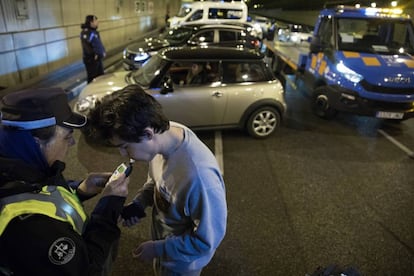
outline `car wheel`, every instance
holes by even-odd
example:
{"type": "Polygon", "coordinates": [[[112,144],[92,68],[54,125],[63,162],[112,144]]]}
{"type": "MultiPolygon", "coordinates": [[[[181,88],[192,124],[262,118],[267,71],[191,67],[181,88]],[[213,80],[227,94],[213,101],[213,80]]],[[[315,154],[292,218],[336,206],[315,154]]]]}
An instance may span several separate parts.
{"type": "Polygon", "coordinates": [[[246,128],[250,136],[257,138],[265,138],[272,134],[276,129],[280,125],[281,117],[278,111],[271,107],[263,107],[254,111],[250,116],[247,122],[246,128]]]}
{"type": "Polygon", "coordinates": [[[327,95],[326,94],[326,88],[324,87],[320,87],[316,89],[315,89],[312,102],[312,108],[315,114],[319,117],[326,119],[330,119],[334,117],[337,113],[337,111],[330,106],[329,99],[327,95]]]}

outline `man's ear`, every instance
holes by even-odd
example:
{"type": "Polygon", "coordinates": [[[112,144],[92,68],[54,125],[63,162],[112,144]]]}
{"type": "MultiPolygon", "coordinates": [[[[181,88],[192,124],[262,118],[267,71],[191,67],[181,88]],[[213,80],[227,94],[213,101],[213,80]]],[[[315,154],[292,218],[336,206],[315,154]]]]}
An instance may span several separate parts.
{"type": "Polygon", "coordinates": [[[148,127],[144,129],[144,137],[148,140],[152,140],[153,136],[154,136],[154,132],[152,128],[148,128],[148,127]]]}

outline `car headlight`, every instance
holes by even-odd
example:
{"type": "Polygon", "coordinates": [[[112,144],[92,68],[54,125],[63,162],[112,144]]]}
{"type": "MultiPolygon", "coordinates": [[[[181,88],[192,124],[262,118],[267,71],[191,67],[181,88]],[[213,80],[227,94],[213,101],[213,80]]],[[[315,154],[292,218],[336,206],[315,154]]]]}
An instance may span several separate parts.
{"type": "Polygon", "coordinates": [[[96,103],[97,99],[95,95],[91,95],[89,96],[88,96],[79,100],[76,104],[76,110],[79,112],[83,113],[89,110],[90,109],[94,108],[96,103]]]}
{"type": "Polygon", "coordinates": [[[140,53],[139,53],[134,57],[134,61],[137,62],[139,62],[147,60],[150,56],[148,53],[142,52],[140,53]]]}
{"type": "Polygon", "coordinates": [[[339,62],[336,67],[338,72],[342,74],[343,74],[344,77],[350,81],[356,83],[360,82],[363,78],[363,76],[357,73],[349,68],[342,63],[344,62],[339,62]]]}

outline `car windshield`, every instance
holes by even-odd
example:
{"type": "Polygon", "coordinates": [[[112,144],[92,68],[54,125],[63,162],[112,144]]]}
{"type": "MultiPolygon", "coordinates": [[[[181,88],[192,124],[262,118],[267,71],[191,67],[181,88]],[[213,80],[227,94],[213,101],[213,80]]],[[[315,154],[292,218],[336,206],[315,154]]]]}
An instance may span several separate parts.
{"type": "Polygon", "coordinates": [[[401,20],[391,19],[387,20],[383,18],[379,19],[371,19],[341,18],[337,20],[338,28],[338,50],[349,51],[364,52],[388,54],[405,54],[410,55],[414,54],[414,39],[413,26],[409,20],[401,20]]]}
{"type": "Polygon", "coordinates": [[[184,17],[192,11],[192,8],[187,6],[182,6],[179,11],[177,15],[175,16],[180,17],[182,17],[180,18],[184,17]]]}
{"type": "Polygon", "coordinates": [[[157,55],[156,55],[152,57],[141,67],[141,68],[136,71],[133,71],[131,74],[132,80],[133,78],[134,83],[138,84],[144,87],[149,87],[153,79],[160,74],[161,71],[167,63],[166,60],[163,59],[157,55]]]}
{"type": "Polygon", "coordinates": [[[161,38],[166,40],[171,44],[177,44],[181,42],[187,41],[190,37],[193,32],[191,28],[186,28],[183,27],[179,28],[170,28],[165,30],[161,36],[161,38]]]}

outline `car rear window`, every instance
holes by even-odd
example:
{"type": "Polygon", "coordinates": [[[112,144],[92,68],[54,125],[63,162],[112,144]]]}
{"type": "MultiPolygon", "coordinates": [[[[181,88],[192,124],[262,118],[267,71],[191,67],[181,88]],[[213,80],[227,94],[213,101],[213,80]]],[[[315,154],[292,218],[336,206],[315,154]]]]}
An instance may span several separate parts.
{"type": "Polygon", "coordinates": [[[262,63],[254,62],[250,62],[223,62],[223,83],[236,83],[249,82],[253,82],[268,81],[268,74],[264,71],[266,70],[262,63]]]}

